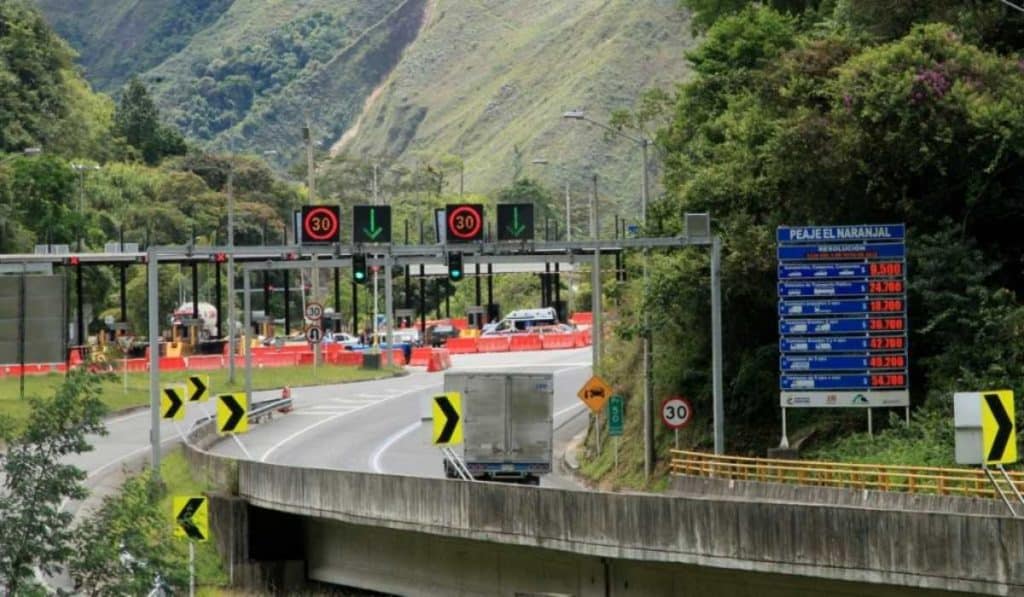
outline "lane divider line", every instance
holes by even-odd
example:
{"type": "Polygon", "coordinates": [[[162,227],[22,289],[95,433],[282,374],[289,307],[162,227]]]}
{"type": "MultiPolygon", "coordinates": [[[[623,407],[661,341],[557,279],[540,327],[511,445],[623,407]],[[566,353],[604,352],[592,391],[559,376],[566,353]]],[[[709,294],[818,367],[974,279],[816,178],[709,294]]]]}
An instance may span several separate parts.
{"type": "Polygon", "coordinates": [[[416,421],[391,436],[382,444],[378,448],[373,454],[370,462],[372,470],[376,473],[384,474],[385,472],[382,468],[380,462],[384,452],[407,435],[411,433],[420,427],[422,421],[416,421]]]}

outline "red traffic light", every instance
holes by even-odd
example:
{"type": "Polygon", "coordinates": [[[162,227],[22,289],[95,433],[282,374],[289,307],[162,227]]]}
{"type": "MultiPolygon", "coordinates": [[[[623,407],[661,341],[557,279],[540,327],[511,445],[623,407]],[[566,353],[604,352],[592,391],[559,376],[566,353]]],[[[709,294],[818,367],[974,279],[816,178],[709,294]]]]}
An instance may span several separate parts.
{"type": "Polygon", "coordinates": [[[218,263],[222,263],[227,261],[227,254],[223,252],[218,252],[213,255],[213,261],[218,263]]]}
{"type": "Polygon", "coordinates": [[[76,266],[80,265],[80,258],[77,256],[72,256],[67,259],[67,264],[74,266],[76,266]]]}

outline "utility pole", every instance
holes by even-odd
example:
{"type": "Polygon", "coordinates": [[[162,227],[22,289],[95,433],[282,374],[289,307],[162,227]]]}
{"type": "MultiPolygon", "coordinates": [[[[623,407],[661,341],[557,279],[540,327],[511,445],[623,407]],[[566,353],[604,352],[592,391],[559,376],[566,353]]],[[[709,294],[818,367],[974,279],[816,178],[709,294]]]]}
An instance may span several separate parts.
{"type": "MultiPolygon", "coordinates": [[[[654,445],[652,358],[652,339],[650,327],[649,309],[642,307],[642,321],[641,334],[643,357],[643,408],[645,479],[649,480],[653,470],[655,460],[654,445]]],[[[649,141],[645,138],[641,140],[642,154],[642,165],[641,225],[645,231],[641,234],[646,236],[647,220],[648,184],[647,149],[649,141]]],[[[648,297],[649,283],[648,251],[644,248],[642,255],[643,296],[648,297]]]]}

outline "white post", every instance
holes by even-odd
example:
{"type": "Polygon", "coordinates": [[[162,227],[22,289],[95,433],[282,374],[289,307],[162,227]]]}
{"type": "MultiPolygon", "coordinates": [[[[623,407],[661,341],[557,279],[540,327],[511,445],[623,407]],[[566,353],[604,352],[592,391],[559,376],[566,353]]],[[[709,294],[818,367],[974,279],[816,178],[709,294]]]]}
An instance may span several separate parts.
{"type": "Polygon", "coordinates": [[[228,360],[228,386],[235,384],[235,357],[237,349],[234,325],[236,316],[234,306],[235,293],[234,280],[235,273],[234,264],[234,211],[233,178],[233,166],[231,166],[228,173],[227,187],[228,203],[228,225],[227,290],[228,336],[229,355],[228,360]]]}
{"type": "Polygon", "coordinates": [[[190,597],[194,597],[195,593],[195,550],[194,541],[189,540],[189,574],[190,578],[189,589],[189,593],[190,597]]]}
{"type": "Polygon", "coordinates": [[[393,365],[394,341],[393,327],[394,323],[393,318],[394,307],[393,302],[393,288],[391,266],[392,268],[392,257],[389,252],[385,257],[385,320],[387,328],[387,345],[386,364],[389,366],[393,365]]]}
{"type": "Polygon", "coordinates": [[[714,440],[715,454],[723,454],[725,437],[724,430],[724,407],[722,361],[722,332],[721,309],[721,238],[716,236],[712,239],[711,262],[711,279],[712,367],[714,430],[714,440]]]}
{"type": "Polygon", "coordinates": [[[148,327],[150,358],[150,382],[149,386],[150,394],[151,422],[150,438],[151,446],[151,465],[154,484],[159,485],[160,481],[161,440],[160,435],[160,382],[159,353],[160,345],[158,308],[159,310],[158,292],[159,288],[158,255],[152,248],[148,247],[147,263],[148,291],[148,327]]]}

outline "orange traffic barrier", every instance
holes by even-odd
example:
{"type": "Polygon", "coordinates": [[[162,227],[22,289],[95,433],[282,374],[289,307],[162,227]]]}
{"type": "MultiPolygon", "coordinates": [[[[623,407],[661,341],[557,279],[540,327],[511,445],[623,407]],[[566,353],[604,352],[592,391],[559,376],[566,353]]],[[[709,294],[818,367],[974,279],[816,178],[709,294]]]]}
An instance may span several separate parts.
{"type": "Polygon", "coordinates": [[[452,367],[452,363],[450,353],[447,349],[434,349],[434,352],[439,355],[441,365],[444,369],[448,369],[452,367]]]}
{"type": "Polygon", "coordinates": [[[427,347],[422,347],[418,348],[413,348],[409,365],[414,366],[427,366],[428,364],[434,349],[427,347]]]}
{"type": "Polygon", "coordinates": [[[543,350],[542,340],[540,334],[522,334],[512,336],[510,341],[509,348],[512,351],[528,351],[543,350]]]}
{"type": "Polygon", "coordinates": [[[477,352],[505,352],[509,350],[509,336],[486,336],[477,339],[477,352]]]}
{"type": "Polygon", "coordinates": [[[450,338],[446,341],[445,348],[452,354],[461,354],[474,353],[478,352],[477,344],[478,340],[477,338],[450,338]]]}
{"type": "Polygon", "coordinates": [[[219,355],[203,355],[199,356],[185,357],[186,368],[192,370],[211,370],[223,368],[226,364],[224,357],[219,355]]]}
{"type": "Polygon", "coordinates": [[[574,333],[565,333],[563,334],[549,334],[543,335],[541,339],[544,350],[555,349],[570,349],[575,347],[576,337],[574,333]]]}
{"type": "Polygon", "coordinates": [[[593,321],[593,316],[592,312],[578,312],[572,314],[569,319],[570,322],[579,325],[592,325],[593,321]]]}
{"type": "Polygon", "coordinates": [[[591,334],[590,330],[582,330],[574,333],[575,337],[575,347],[579,348],[591,345],[592,341],[591,334]]]}

